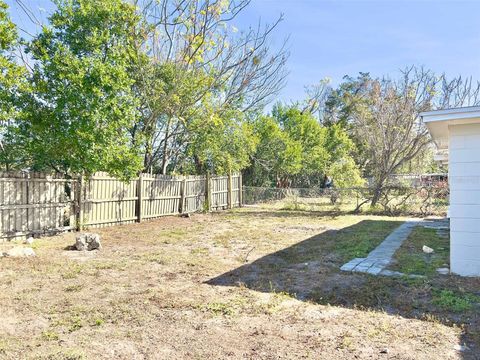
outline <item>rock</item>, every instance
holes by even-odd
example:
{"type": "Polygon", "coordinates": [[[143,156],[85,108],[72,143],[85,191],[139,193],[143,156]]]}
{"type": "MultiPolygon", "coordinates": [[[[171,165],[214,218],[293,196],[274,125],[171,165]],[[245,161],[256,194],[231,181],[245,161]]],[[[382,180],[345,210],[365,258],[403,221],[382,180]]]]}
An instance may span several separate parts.
{"type": "Polygon", "coordinates": [[[74,246],[78,251],[90,251],[98,249],[98,250],[101,249],[100,235],[93,233],[83,233],[76,236],[76,242],[74,246]]]}
{"type": "Polygon", "coordinates": [[[454,350],[461,352],[463,352],[469,349],[468,347],[464,345],[457,344],[454,346],[454,350]]]}
{"type": "Polygon", "coordinates": [[[24,242],[24,244],[28,244],[29,245],[33,244],[34,240],[34,238],[32,237],[27,238],[24,242]]]}
{"type": "Polygon", "coordinates": [[[448,275],[450,271],[449,268],[438,268],[436,269],[437,273],[438,273],[442,275],[448,275]]]}
{"type": "Polygon", "coordinates": [[[388,354],[389,353],[389,349],[388,348],[384,348],[380,350],[380,353],[383,354],[388,354]]]}
{"type": "Polygon", "coordinates": [[[18,246],[10,249],[4,253],[4,256],[11,257],[25,257],[36,256],[36,255],[33,249],[29,247],[22,247],[18,246]]]}
{"type": "Polygon", "coordinates": [[[425,245],[424,245],[422,249],[424,253],[430,254],[434,252],[435,251],[431,248],[425,245]]]}

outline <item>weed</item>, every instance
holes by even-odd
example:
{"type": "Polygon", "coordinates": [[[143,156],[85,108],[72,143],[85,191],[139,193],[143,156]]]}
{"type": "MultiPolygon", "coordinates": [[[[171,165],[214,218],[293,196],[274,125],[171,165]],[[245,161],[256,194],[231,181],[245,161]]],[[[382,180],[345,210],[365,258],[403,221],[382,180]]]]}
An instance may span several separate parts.
{"type": "Polygon", "coordinates": [[[209,253],[209,249],[207,248],[202,247],[200,248],[196,248],[191,250],[191,254],[194,255],[205,255],[209,253]]]}
{"type": "Polygon", "coordinates": [[[68,279],[75,279],[80,273],[84,268],[84,267],[78,264],[74,264],[68,268],[67,271],[62,274],[62,278],[67,280],[68,279]]]}
{"type": "Polygon", "coordinates": [[[301,211],[308,210],[308,208],[306,206],[306,205],[299,201],[298,197],[294,197],[292,198],[282,206],[280,210],[293,211],[301,211]]]}
{"type": "Polygon", "coordinates": [[[68,329],[70,333],[78,330],[83,327],[82,319],[78,316],[75,316],[70,319],[70,325],[68,329]]]}
{"type": "Polygon", "coordinates": [[[436,230],[422,227],[416,227],[395,254],[394,259],[396,264],[391,267],[394,271],[399,271],[406,274],[414,274],[432,276],[436,274],[436,269],[445,266],[449,260],[449,238],[439,236],[436,230]],[[425,254],[421,248],[425,245],[434,249],[434,253],[430,254],[425,254]]]}
{"type": "Polygon", "coordinates": [[[67,292],[76,292],[80,291],[83,287],[83,285],[79,284],[75,284],[77,285],[70,285],[66,287],[65,287],[64,291],[67,292]]]}
{"type": "Polygon", "coordinates": [[[147,253],[139,256],[140,259],[146,262],[153,262],[162,265],[166,265],[167,263],[164,253],[147,253]]]}
{"type": "Polygon", "coordinates": [[[100,318],[96,318],[94,321],[94,326],[99,326],[103,325],[105,321],[103,320],[105,319],[100,318]]]}
{"type": "Polygon", "coordinates": [[[226,303],[216,302],[215,302],[207,304],[204,308],[204,309],[214,314],[215,315],[220,315],[229,316],[234,314],[234,310],[232,306],[226,303]]]}
{"type": "Polygon", "coordinates": [[[45,357],[46,359],[51,360],[82,360],[86,359],[86,357],[84,353],[80,351],[76,350],[62,350],[62,351],[49,354],[45,357]]]}
{"type": "Polygon", "coordinates": [[[457,312],[461,312],[469,310],[473,307],[473,305],[480,302],[480,297],[470,294],[462,294],[449,290],[433,290],[433,298],[432,302],[437,305],[446,310],[457,312]]]}
{"type": "Polygon", "coordinates": [[[56,332],[49,330],[45,330],[47,331],[43,331],[41,335],[42,339],[49,341],[54,341],[59,340],[59,336],[56,332]]]}

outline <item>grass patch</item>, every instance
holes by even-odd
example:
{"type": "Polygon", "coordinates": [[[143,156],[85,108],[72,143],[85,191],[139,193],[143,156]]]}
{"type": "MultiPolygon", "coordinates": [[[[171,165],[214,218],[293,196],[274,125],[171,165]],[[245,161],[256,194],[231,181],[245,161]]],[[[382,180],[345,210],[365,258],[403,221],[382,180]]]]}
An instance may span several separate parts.
{"type": "Polygon", "coordinates": [[[436,275],[436,268],[445,267],[449,262],[449,236],[442,237],[437,234],[437,230],[423,227],[417,226],[394,255],[395,262],[392,266],[392,270],[399,271],[406,274],[415,274],[429,276],[436,275]],[[424,253],[422,249],[424,245],[434,249],[434,253],[430,254],[424,253]]]}
{"type": "Polygon", "coordinates": [[[389,221],[381,220],[377,221],[373,220],[365,220],[354,226],[343,229],[339,231],[335,234],[335,245],[333,249],[344,262],[348,261],[355,258],[363,258],[367,256],[369,252],[376,248],[393,230],[403,223],[400,221],[389,221]]]}
{"type": "Polygon", "coordinates": [[[105,322],[105,320],[101,318],[96,318],[93,323],[93,326],[100,326],[104,324],[105,322]]]}
{"type": "Polygon", "coordinates": [[[456,312],[461,312],[469,310],[476,304],[480,303],[480,297],[470,294],[464,294],[450,290],[434,290],[432,294],[432,302],[440,307],[445,310],[456,312]]]}
{"type": "Polygon", "coordinates": [[[67,270],[63,273],[62,274],[62,278],[66,280],[75,279],[81,273],[84,268],[85,267],[79,264],[71,264],[73,265],[69,266],[67,270]]]}
{"type": "Polygon", "coordinates": [[[68,350],[62,350],[58,352],[51,353],[45,356],[40,358],[42,359],[55,360],[83,360],[87,358],[83,352],[76,350],[70,350],[66,349],[68,350]]]}
{"type": "Polygon", "coordinates": [[[231,305],[227,303],[218,302],[214,302],[206,305],[204,309],[209,312],[213,313],[213,314],[218,316],[222,315],[225,316],[229,316],[233,315],[235,311],[234,309],[231,305]]]}
{"type": "Polygon", "coordinates": [[[79,284],[75,284],[73,285],[69,285],[65,287],[64,291],[67,292],[76,292],[80,291],[83,287],[83,285],[79,284]]]}
{"type": "Polygon", "coordinates": [[[43,331],[41,335],[42,339],[46,340],[47,341],[54,341],[59,340],[59,335],[55,331],[47,330],[45,331],[43,331]]]}

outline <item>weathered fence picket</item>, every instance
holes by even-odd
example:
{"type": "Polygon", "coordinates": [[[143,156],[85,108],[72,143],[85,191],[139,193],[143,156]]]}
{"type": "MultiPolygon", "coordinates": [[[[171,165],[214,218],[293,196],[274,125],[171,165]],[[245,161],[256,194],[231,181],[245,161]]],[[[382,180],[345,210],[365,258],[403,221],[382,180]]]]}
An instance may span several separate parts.
{"type": "Polygon", "coordinates": [[[123,182],[104,173],[97,173],[90,177],[80,177],[73,179],[68,179],[56,174],[30,172],[4,173],[0,172],[0,241],[40,234],[47,234],[72,229],[95,228],[137,222],[157,217],[212,209],[217,210],[241,206],[241,176],[237,174],[229,176],[173,176],[142,174],[137,178],[127,182],[123,182]]]}

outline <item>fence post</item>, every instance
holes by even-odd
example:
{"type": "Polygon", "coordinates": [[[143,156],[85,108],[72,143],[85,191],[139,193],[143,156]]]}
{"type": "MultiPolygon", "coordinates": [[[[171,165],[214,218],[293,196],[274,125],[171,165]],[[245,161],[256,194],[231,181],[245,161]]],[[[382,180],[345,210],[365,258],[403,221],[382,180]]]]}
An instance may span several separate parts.
{"type": "Polygon", "coordinates": [[[233,200],[232,191],[233,193],[232,186],[232,176],[231,172],[229,172],[227,182],[227,199],[228,209],[232,209],[233,207],[233,203],[232,205],[233,200]]]}
{"type": "MultiPolygon", "coordinates": [[[[77,196],[78,196],[77,192],[76,183],[77,183],[74,179],[70,179],[70,182],[65,186],[70,186],[70,211],[69,226],[71,230],[75,230],[76,229],[76,225],[77,207],[77,196]]],[[[28,211],[27,213],[27,225],[28,223],[28,211]]],[[[27,195],[27,199],[28,201],[28,197],[27,195]]]]}
{"type": "Polygon", "coordinates": [[[83,207],[83,196],[85,195],[84,186],[84,174],[80,175],[80,176],[77,181],[78,187],[77,192],[78,190],[78,194],[76,204],[77,208],[76,215],[76,230],[78,231],[82,231],[84,226],[83,221],[84,214],[83,207]]]}
{"type": "Polygon", "coordinates": [[[181,190],[181,196],[180,200],[179,209],[180,214],[183,214],[185,211],[186,206],[185,205],[186,196],[187,184],[187,177],[185,176],[182,183],[181,190]]]}
{"type": "Polygon", "coordinates": [[[238,191],[239,207],[242,207],[243,205],[243,183],[242,174],[243,173],[239,172],[238,185],[239,188],[238,191]]]}
{"type": "Polygon", "coordinates": [[[209,172],[208,171],[206,175],[205,190],[205,195],[206,207],[207,211],[211,211],[211,201],[212,197],[211,190],[212,192],[211,185],[211,177],[209,172]]]}
{"type": "Polygon", "coordinates": [[[143,173],[140,173],[137,182],[137,221],[140,222],[142,221],[142,215],[143,195],[143,173]]]}

